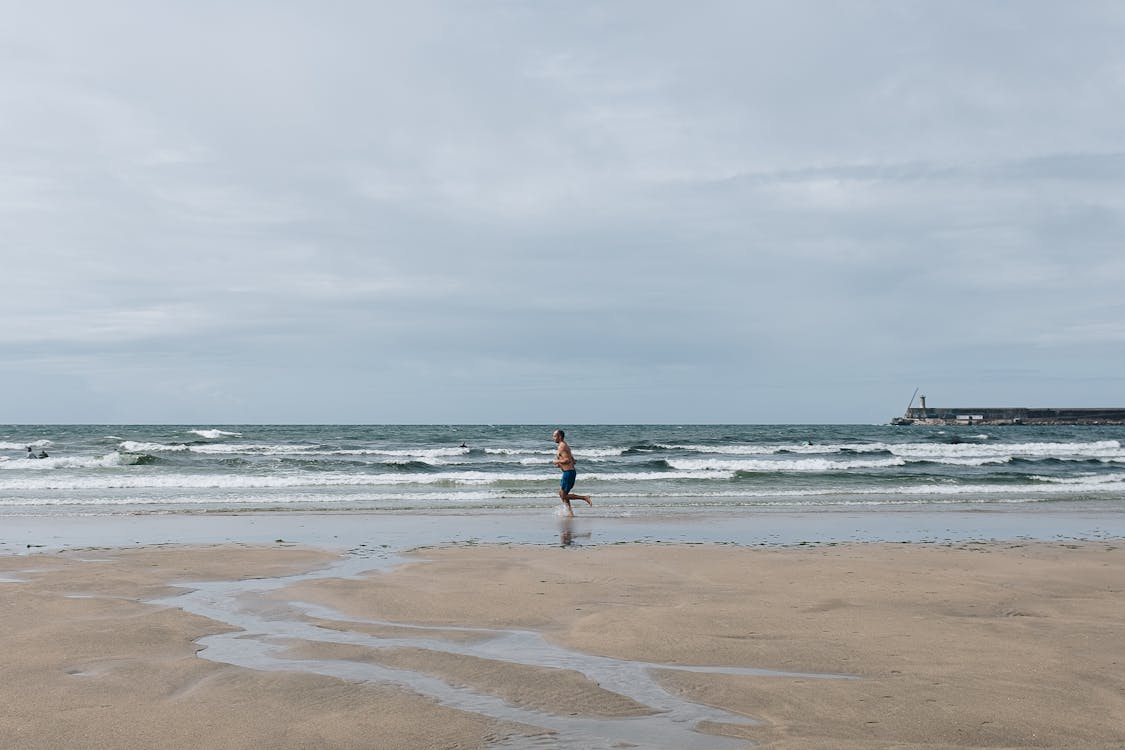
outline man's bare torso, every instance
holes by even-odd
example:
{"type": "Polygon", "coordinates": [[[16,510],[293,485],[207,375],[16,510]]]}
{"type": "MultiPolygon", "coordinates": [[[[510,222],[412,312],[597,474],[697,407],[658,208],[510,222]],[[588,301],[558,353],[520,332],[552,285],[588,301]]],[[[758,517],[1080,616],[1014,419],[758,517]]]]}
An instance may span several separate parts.
{"type": "Polygon", "coordinates": [[[576,463],[574,457],[568,444],[563,440],[558,443],[558,447],[556,455],[555,463],[561,470],[565,471],[574,470],[576,463]]]}

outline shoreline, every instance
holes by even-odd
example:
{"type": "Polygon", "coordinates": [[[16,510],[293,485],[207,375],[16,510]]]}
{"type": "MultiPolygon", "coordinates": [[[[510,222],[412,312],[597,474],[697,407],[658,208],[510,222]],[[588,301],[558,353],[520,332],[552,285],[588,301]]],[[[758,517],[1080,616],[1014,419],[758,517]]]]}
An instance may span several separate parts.
{"type": "Polygon", "coordinates": [[[0,555],[0,581],[11,604],[0,613],[0,642],[9,656],[11,676],[0,687],[7,711],[0,723],[0,745],[35,749],[96,744],[121,748],[247,747],[402,748],[642,748],[676,750],[913,748],[1118,748],[1125,731],[1124,544],[1113,541],[965,541],[945,543],[829,542],[813,546],[670,543],[559,545],[469,542],[405,551],[379,547],[340,551],[301,544],[166,544],[0,555]]]}
{"type": "Polygon", "coordinates": [[[746,546],[868,542],[948,544],[969,541],[1088,541],[1125,538],[1125,505],[1067,503],[999,506],[905,506],[865,509],[861,507],[678,513],[604,514],[597,506],[567,522],[551,504],[536,512],[413,512],[327,511],[79,514],[27,513],[0,515],[0,554],[102,547],[123,548],[162,544],[210,545],[223,543],[265,545],[281,541],[332,550],[367,548],[402,551],[420,547],[463,544],[597,545],[627,543],[722,543],[746,546]]]}

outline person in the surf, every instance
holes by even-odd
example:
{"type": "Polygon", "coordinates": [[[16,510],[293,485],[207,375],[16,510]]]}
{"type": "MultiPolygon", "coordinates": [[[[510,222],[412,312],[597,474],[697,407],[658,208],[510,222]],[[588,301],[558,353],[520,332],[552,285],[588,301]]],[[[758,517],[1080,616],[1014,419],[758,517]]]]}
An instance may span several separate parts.
{"type": "Polygon", "coordinates": [[[558,447],[553,463],[563,472],[560,481],[559,496],[567,511],[567,515],[573,517],[574,513],[570,501],[574,499],[582,500],[592,507],[590,496],[579,495],[571,493],[576,481],[576,461],[568,444],[565,440],[565,432],[561,429],[556,429],[553,434],[553,439],[558,447]]]}

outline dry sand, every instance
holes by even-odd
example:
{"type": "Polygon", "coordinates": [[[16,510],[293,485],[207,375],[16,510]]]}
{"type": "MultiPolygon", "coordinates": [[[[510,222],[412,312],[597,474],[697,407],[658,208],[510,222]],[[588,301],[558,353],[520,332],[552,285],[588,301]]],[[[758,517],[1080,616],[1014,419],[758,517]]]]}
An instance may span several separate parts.
{"type": "MultiPolygon", "coordinates": [[[[573,651],[625,660],[851,675],[853,680],[658,671],[658,682],[676,695],[760,722],[701,727],[768,748],[1125,748],[1125,544],[989,543],[950,546],[868,544],[778,548],[720,546],[464,547],[426,550],[393,572],[306,581],[269,595],[275,600],[317,602],[371,623],[321,616],[324,628],[393,637],[412,623],[445,628],[427,635],[451,643],[472,643],[477,636],[461,626],[532,630],[573,651]]],[[[391,685],[352,682],[300,672],[262,672],[201,660],[195,639],[230,627],[149,601],[172,594],[171,582],[276,576],[326,565],[335,557],[320,550],[226,546],[211,548],[164,547],[1,557],[3,679],[0,683],[0,748],[474,748],[543,731],[460,710],[391,685]]],[[[287,656],[375,663],[427,674],[516,705],[564,716],[645,718],[650,707],[605,689],[578,670],[521,664],[413,647],[380,649],[294,640],[287,656]]]]}

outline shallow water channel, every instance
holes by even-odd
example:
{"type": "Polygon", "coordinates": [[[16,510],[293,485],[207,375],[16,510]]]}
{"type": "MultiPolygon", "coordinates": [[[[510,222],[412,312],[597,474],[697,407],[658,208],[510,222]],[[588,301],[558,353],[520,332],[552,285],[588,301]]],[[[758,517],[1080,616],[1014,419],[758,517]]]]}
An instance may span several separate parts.
{"type": "Polygon", "coordinates": [[[534,631],[421,625],[414,623],[359,619],[319,606],[296,601],[278,602],[276,592],[290,585],[309,580],[352,577],[389,569],[402,560],[390,552],[353,554],[328,567],[297,575],[236,581],[186,583],[189,592],[153,602],[226,623],[236,630],[200,639],[201,658],[256,670],[303,671],[351,681],[394,684],[453,708],[548,731],[536,736],[516,735],[495,747],[573,750],[607,750],[632,747],[656,750],[721,750],[748,747],[748,742],[697,731],[700,722],[752,725],[750,718],[687,700],[662,688],[652,670],[678,670],[702,673],[834,679],[849,679],[842,675],[802,674],[743,667],[689,666],[638,662],[580,653],[551,643],[534,631]],[[446,682],[432,675],[348,659],[303,659],[285,655],[297,640],[317,644],[342,644],[376,650],[412,648],[532,666],[577,671],[606,690],[625,696],[652,710],[651,715],[611,718],[555,714],[513,704],[496,696],[446,682]],[[366,633],[320,627],[315,619],[331,620],[337,627],[348,622],[365,625],[390,626],[416,635],[381,637],[366,633]],[[471,643],[442,640],[440,633],[471,632],[471,643]]]}

